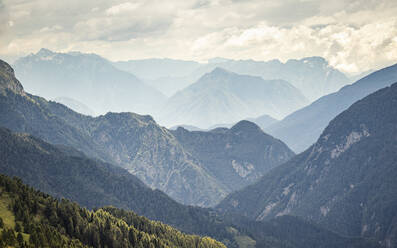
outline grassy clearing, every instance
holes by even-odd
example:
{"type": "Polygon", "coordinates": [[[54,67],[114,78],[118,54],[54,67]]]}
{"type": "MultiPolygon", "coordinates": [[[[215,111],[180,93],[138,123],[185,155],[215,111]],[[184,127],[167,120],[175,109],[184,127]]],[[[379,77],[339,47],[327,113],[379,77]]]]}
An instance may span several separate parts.
{"type": "Polygon", "coordinates": [[[14,229],[15,227],[15,218],[13,214],[8,208],[8,207],[10,204],[10,198],[4,193],[0,193],[0,217],[3,219],[4,225],[6,228],[10,228],[14,229]]]}

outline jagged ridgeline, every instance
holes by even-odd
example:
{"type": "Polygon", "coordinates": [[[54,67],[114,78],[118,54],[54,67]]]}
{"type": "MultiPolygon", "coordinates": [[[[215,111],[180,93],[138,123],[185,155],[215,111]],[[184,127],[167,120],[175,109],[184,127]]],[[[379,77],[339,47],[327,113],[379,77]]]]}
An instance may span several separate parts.
{"type": "Polygon", "coordinates": [[[210,238],[184,234],[174,228],[159,222],[155,222],[139,216],[133,212],[121,210],[112,207],[108,207],[90,211],[68,200],[59,200],[26,186],[18,179],[13,179],[0,174],[0,227],[1,231],[0,238],[0,247],[116,247],[163,248],[169,247],[226,248],[223,244],[210,238]]]}
{"type": "Polygon", "coordinates": [[[107,162],[124,168],[144,182],[149,187],[159,189],[182,204],[206,207],[214,206],[229,193],[233,190],[239,189],[263,175],[267,170],[286,161],[294,155],[287,146],[263,133],[258,127],[246,128],[246,125],[238,125],[231,130],[221,134],[217,132],[195,133],[200,137],[200,142],[188,144],[191,136],[194,140],[197,136],[185,135],[186,139],[181,139],[169,130],[158,125],[151,116],[131,113],[110,113],[95,118],[78,114],[65,106],[25,92],[21,84],[15,77],[13,70],[7,63],[0,61],[0,126],[13,130],[11,131],[28,133],[49,143],[59,145],[70,146],[84,153],[89,157],[98,158],[107,162]],[[220,140],[211,146],[218,153],[210,152],[196,152],[203,145],[208,148],[206,143],[212,140],[220,140]],[[233,178],[231,186],[225,183],[225,175],[217,172],[228,171],[228,177],[233,178]],[[252,147],[259,144],[255,151],[255,159],[245,147],[252,147]],[[216,164],[212,159],[216,156],[216,164]]]}

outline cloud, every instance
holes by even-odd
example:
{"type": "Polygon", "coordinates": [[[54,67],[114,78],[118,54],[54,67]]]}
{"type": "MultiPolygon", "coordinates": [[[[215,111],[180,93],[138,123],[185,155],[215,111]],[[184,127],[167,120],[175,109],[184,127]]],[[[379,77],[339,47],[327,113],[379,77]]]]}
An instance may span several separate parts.
{"type": "Polygon", "coordinates": [[[3,2],[4,1],[0,0],[0,35],[3,35],[5,33],[9,26],[12,26],[12,22],[9,21],[8,12],[6,11],[6,7],[3,2]]]}
{"type": "Polygon", "coordinates": [[[106,10],[106,14],[109,15],[113,15],[126,14],[131,13],[129,14],[134,14],[134,13],[138,8],[138,7],[142,4],[138,3],[124,2],[126,3],[119,4],[111,7],[106,10]]]}
{"type": "Polygon", "coordinates": [[[149,4],[146,2],[137,2],[133,3],[129,2],[120,3],[112,6],[99,13],[91,18],[88,18],[76,23],[74,27],[74,32],[79,35],[80,39],[85,40],[95,40],[120,41],[134,39],[140,37],[146,37],[149,35],[157,35],[166,32],[173,21],[174,15],[170,6],[163,3],[159,3],[155,5],[149,4]]]}
{"type": "Polygon", "coordinates": [[[269,59],[274,58],[278,58],[282,60],[316,55],[326,57],[334,67],[347,72],[355,73],[397,62],[397,58],[396,54],[397,48],[397,17],[392,19],[379,21],[362,26],[358,28],[343,24],[332,24],[321,27],[317,27],[302,25],[298,25],[291,28],[273,26],[263,22],[251,28],[238,30],[234,29],[224,30],[224,32],[212,33],[198,39],[192,44],[196,54],[205,54],[214,56],[218,54],[226,55],[231,53],[233,58],[251,58],[259,60],[265,58],[269,59]]]}
{"type": "Polygon", "coordinates": [[[344,71],[353,73],[383,66],[397,62],[397,27],[395,14],[397,10],[397,0],[337,0],[329,1],[307,0],[282,0],[278,1],[258,0],[245,1],[241,0],[191,0],[181,1],[137,0],[133,1],[119,0],[54,1],[50,0],[0,0],[0,32],[7,34],[0,37],[0,56],[18,56],[37,51],[42,47],[60,51],[77,50],[84,52],[94,52],[113,60],[155,57],[167,57],[185,59],[205,60],[211,57],[221,57],[263,60],[278,58],[283,60],[308,56],[322,56],[329,60],[331,64],[344,71]]]}

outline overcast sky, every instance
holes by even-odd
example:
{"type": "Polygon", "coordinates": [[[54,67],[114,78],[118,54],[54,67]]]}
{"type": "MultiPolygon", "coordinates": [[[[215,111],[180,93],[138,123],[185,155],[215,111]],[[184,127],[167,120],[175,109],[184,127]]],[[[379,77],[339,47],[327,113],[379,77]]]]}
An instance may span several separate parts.
{"type": "Polygon", "coordinates": [[[353,73],[397,63],[397,0],[391,0],[224,0],[144,0],[140,1],[112,0],[69,0],[65,1],[45,0],[0,0],[0,58],[11,61],[17,57],[36,52],[43,47],[58,51],[77,51],[97,53],[111,60],[122,60],[159,57],[204,61],[212,57],[222,57],[240,59],[268,60],[277,58],[284,61],[290,58],[301,58],[307,56],[323,56],[334,66],[344,71],[353,73]]]}

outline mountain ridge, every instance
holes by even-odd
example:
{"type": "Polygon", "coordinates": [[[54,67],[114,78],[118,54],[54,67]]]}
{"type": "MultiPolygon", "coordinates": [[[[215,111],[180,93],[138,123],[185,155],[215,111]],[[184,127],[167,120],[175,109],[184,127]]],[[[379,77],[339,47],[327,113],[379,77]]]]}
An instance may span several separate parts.
{"type": "Polygon", "coordinates": [[[358,101],[331,121],[315,144],[286,163],[277,167],[265,175],[255,184],[249,186],[242,190],[230,195],[217,207],[222,210],[239,213],[258,220],[265,220],[276,216],[289,215],[296,215],[319,223],[325,227],[345,235],[377,238],[385,247],[394,247],[397,243],[396,215],[397,195],[395,177],[397,173],[395,150],[397,146],[396,139],[397,131],[396,127],[397,119],[397,82],[390,86],[377,91],[358,101]]]}
{"type": "Polygon", "coordinates": [[[292,113],[276,123],[266,128],[265,131],[274,136],[279,138],[285,142],[290,148],[296,152],[301,152],[313,144],[330,121],[356,101],[381,88],[388,86],[397,80],[397,64],[395,64],[372,73],[351,85],[347,85],[337,92],[324,96],[307,106],[292,113]]]}
{"type": "MultiPolygon", "coordinates": [[[[10,176],[20,176],[22,181],[58,197],[76,201],[86,207],[93,208],[95,212],[100,211],[105,211],[117,218],[121,219],[129,225],[133,225],[138,229],[142,228],[141,221],[136,222],[132,219],[148,220],[131,212],[110,207],[103,207],[103,205],[111,205],[130,209],[151,219],[164,222],[180,229],[189,234],[198,234],[212,237],[222,241],[229,247],[265,247],[270,246],[276,248],[306,248],[310,245],[317,247],[331,248],[346,247],[352,248],[367,247],[378,247],[369,240],[341,236],[295,217],[285,216],[273,220],[269,222],[253,222],[239,216],[223,216],[210,209],[186,206],[179,204],[158,190],[152,190],[143,184],[139,179],[120,168],[87,158],[68,149],[55,147],[30,135],[21,133],[13,133],[9,130],[0,127],[0,154],[7,159],[0,163],[0,171],[10,176]],[[291,226],[300,226],[297,230],[291,226]],[[290,230],[286,235],[285,228],[290,230]],[[130,188],[131,184],[136,186],[130,188]],[[98,211],[97,207],[102,207],[98,211]]],[[[26,193],[18,199],[14,196],[14,203],[20,200],[29,202],[28,204],[23,202],[16,210],[32,203],[32,197],[26,197],[26,193]]],[[[54,204],[50,206],[61,206],[69,201],[62,200],[59,205],[54,204]]],[[[73,226],[79,226],[79,220],[73,220],[73,226]]],[[[6,195],[0,194],[0,204],[6,195]]],[[[3,182],[4,175],[0,175],[0,181],[3,182]]],[[[71,211],[57,215],[71,214],[71,211]]],[[[46,195],[44,199],[54,199],[46,195]]],[[[119,238],[114,238],[116,242],[120,242],[119,238]]],[[[66,232],[71,236],[75,233],[66,232]]],[[[52,216],[51,221],[57,216],[52,216]]],[[[21,181],[17,180],[19,186],[21,181]]],[[[1,217],[4,212],[0,212],[1,217]]],[[[52,215],[48,213],[48,218],[52,215]]]]}
{"type": "Polygon", "coordinates": [[[158,91],[145,83],[132,74],[115,68],[109,61],[95,54],[86,54],[77,52],[65,53],[61,53],[53,52],[47,49],[42,49],[38,52],[18,59],[14,64],[14,68],[17,76],[24,84],[25,89],[30,93],[39,95],[48,99],[53,99],[57,97],[69,97],[79,100],[92,109],[98,114],[102,114],[111,111],[115,111],[120,112],[125,111],[156,114],[156,109],[165,101],[166,97],[158,91]]]}
{"type": "Polygon", "coordinates": [[[207,132],[199,131],[189,131],[181,127],[172,131],[173,134],[186,150],[200,161],[204,168],[208,171],[224,185],[228,193],[240,189],[244,186],[254,182],[269,170],[288,160],[295,155],[285,144],[262,131],[260,127],[251,122],[243,120],[239,122],[229,129],[225,128],[218,128],[207,132]]]}
{"type": "MultiPolygon", "coordinates": [[[[266,80],[282,79],[291,83],[303,93],[311,102],[322,96],[336,91],[345,85],[351,82],[348,77],[332,66],[323,57],[305,57],[300,59],[290,59],[284,63],[277,59],[267,61],[245,60],[237,60],[221,58],[217,58],[209,59],[207,63],[195,63],[192,66],[191,61],[184,62],[179,60],[182,64],[179,70],[176,70],[177,74],[174,73],[175,67],[175,60],[170,60],[167,66],[167,60],[153,59],[155,63],[147,63],[151,60],[138,60],[127,62],[120,62],[125,65],[118,67],[137,75],[142,72],[150,72],[142,75],[142,78],[150,78],[147,82],[167,95],[171,96],[180,90],[192,84],[205,74],[217,67],[221,67],[227,70],[240,74],[245,74],[253,76],[260,76],[266,80]],[[156,71],[161,71],[156,61],[163,61],[163,67],[172,68],[170,73],[156,74],[156,71]],[[130,69],[127,65],[130,64],[130,69]]],[[[118,61],[115,65],[118,66],[118,61]]]]}
{"type": "Polygon", "coordinates": [[[162,115],[159,116],[159,122],[165,126],[182,125],[192,125],[201,128],[206,128],[215,124],[224,123],[233,123],[246,118],[259,116],[265,113],[275,117],[279,116],[283,116],[307,104],[308,102],[301,92],[289,83],[282,80],[264,80],[259,76],[242,75],[217,67],[212,71],[202,76],[197,82],[178,92],[168,100],[162,111],[162,115]]]}
{"type": "MultiPolygon", "coordinates": [[[[199,153],[188,152],[186,147],[177,139],[171,131],[158,125],[150,115],[141,115],[128,112],[116,113],[111,112],[95,117],[85,116],[75,112],[61,104],[28,94],[24,95],[9,92],[7,96],[0,96],[0,114],[6,118],[0,118],[0,125],[18,132],[26,132],[38,137],[47,142],[57,145],[70,146],[75,148],[92,158],[97,158],[109,163],[114,164],[126,169],[152,188],[160,189],[181,203],[199,206],[215,206],[231,189],[225,185],[221,176],[215,176],[209,169],[209,161],[201,158],[199,153]]],[[[293,153],[283,145],[278,145],[279,141],[272,140],[266,147],[271,147],[273,141],[275,149],[273,153],[269,153],[263,148],[258,156],[265,155],[268,160],[261,161],[263,167],[272,167],[287,159],[293,153]]],[[[233,154],[224,153],[219,160],[227,169],[241,170],[245,165],[239,165],[237,159],[234,164],[229,160],[233,154]]],[[[239,184],[233,185],[233,188],[239,188],[247,183],[243,180],[238,180],[239,184]]],[[[248,141],[239,140],[238,142],[251,143],[248,141]]],[[[262,131],[258,131],[259,135],[263,135],[262,131]]]]}

